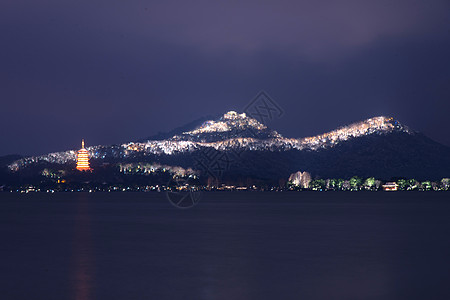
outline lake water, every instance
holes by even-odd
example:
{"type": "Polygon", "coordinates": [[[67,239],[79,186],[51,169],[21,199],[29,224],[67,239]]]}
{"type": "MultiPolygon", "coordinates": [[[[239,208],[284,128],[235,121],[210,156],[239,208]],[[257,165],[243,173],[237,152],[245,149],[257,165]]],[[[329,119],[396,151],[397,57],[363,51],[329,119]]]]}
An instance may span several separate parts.
{"type": "Polygon", "coordinates": [[[332,193],[294,192],[282,193],[243,192],[203,193],[202,201],[192,209],[176,209],[168,202],[163,193],[102,193],[18,194],[0,193],[0,299],[128,299],[375,299],[450,299],[450,193],[399,193],[342,192],[332,193]]]}

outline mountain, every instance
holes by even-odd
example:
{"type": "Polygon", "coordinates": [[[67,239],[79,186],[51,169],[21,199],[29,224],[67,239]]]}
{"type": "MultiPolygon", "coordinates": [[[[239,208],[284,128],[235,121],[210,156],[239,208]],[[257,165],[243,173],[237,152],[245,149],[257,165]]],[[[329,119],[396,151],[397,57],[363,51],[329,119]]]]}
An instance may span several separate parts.
{"type": "MultiPolygon", "coordinates": [[[[450,149],[405,126],[393,118],[381,116],[354,123],[317,136],[302,138],[287,138],[245,114],[231,111],[218,118],[195,122],[159,139],[152,138],[120,145],[88,147],[91,157],[92,165],[98,167],[105,163],[150,163],[194,169],[205,177],[215,177],[225,181],[230,181],[251,179],[274,182],[281,178],[288,178],[291,173],[298,171],[307,171],[316,177],[327,178],[337,177],[346,178],[357,175],[364,177],[372,176],[382,179],[389,179],[393,177],[404,177],[420,179],[437,179],[450,176],[450,149]]],[[[74,166],[76,158],[76,150],[63,151],[42,156],[22,158],[9,164],[9,170],[16,172],[30,167],[67,165],[74,166]]]]}
{"type": "Polygon", "coordinates": [[[13,162],[18,160],[22,158],[22,156],[21,155],[13,154],[11,155],[0,156],[0,167],[4,167],[13,162]]]}
{"type": "Polygon", "coordinates": [[[220,116],[207,116],[195,120],[184,125],[173,129],[168,132],[160,132],[152,136],[139,140],[138,142],[143,142],[149,140],[160,140],[167,139],[174,136],[182,133],[186,131],[190,131],[193,130],[201,125],[205,122],[209,120],[218,118],[220,116]]]}
{"type": "Polygon", "coordinates": [[[200,126],[189,131],[182,132],[181,134],[173,136],[171,140],[178,141],[191,141],[201,143],[216,143],[232,139],[257,139],[262,140],[283,138],[282,136],[275,131],[271,130],[253,118],[247,117],[245,113],[240,114],[233,111],[229,111],[217,120],[210,120],[206,121],[200,126]]]}
{"type": "Polygon", "coordinates": [[[0,191],[2,185],[11,183],[14,179],[9,169],[8,170],[8,165],[12,163],[21,159],[22,159],[22,156],[18,155],[8,155],[4,156],[0,156],[0,191]]]}

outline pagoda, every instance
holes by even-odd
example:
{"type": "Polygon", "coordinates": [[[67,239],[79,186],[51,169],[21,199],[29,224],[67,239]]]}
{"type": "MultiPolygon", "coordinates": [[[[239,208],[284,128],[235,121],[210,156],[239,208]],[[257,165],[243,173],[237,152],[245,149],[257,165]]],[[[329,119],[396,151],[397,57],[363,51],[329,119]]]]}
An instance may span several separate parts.
{"type": "Polygon", "coordinates": [[[89,165],[89,153],[84,147],[84,138],[82,141],[82,148],[78,151],[77,156],[77,164],[76,169],[80,171],[86,171],[91,170],[90,166],[89,165]]]}

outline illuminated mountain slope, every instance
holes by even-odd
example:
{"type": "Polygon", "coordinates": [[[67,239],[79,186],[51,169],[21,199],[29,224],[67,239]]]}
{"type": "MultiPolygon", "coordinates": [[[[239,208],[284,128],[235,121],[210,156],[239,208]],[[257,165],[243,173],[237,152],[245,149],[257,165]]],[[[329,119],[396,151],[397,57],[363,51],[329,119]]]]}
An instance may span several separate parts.
{"type": "MultiPolygon", "coordinates": [[[[237,152],[243,153],[226,168],[226,172],[235,176],[255,176],[263,178],[284,177],[295,171],[302,170],[324,177],[336,176],[341,177],[357,175],[391,177],[391,176],[428,177],[450,176],[447,172],[450,168],[450,150],[401,124],[393,118],[381,116],[354,123],[317,136],[302,138],[286,138],[251,117],[231,111],[214,120],[208,120],[191,130],[174,133],[172,137],[160,140],[150,140],[111,146],[96,146],[88,148],[93,165],[105,162],[126,162],[131,161],[154,162],[195,168],[200,157],[209,151],[220,153],[227,153],[231,156],[237,152]]],[[[35,157],[29,157],[18,160],[8,165],[11,170],[16,171],[31,165],[44,164],[74,164],[76,150],[71,150],[35,157]]]]}

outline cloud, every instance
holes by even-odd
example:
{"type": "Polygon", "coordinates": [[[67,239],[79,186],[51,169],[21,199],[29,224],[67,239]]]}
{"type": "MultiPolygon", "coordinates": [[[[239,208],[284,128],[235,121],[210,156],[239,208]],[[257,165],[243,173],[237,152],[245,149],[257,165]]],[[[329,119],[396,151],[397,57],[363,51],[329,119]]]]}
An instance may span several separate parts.
{"type": "Polygon", "coordinates": [[[164,39],[178,45],[196,48],[205,53],[214,54],[228,52],[251,55],[259,51],[269,48],[285,53],[312,59],[321,60],[354,52],[361,48],[369,46],[380,39],[401,36],[412,36],[433,35],[441,33],[448,33],[449,26],[447,21],[450,5],[448,1],[405,0],[397,1],[389,0],[367,1],[361,0],[339,1],[285,1],[165,1],[149,3],[140,1],[124,4],[108,5],[104,7],[96,7],[103,12],[93,13],[92,23],[100,21],[101,27],[119,31],[125,34],[139,34],[144,38],[164,39]]]}
{"type": "Polygon", "coordinates": [[[304,136],[319,133],[349,122],[381,114],[393,114],[409,125],[428,134],[440,141],[450,144],[447,133],[449,65],[448,54],[450,47],[447,16],[450,1],[348,1],[344,2],[316,1],[307,4],[287,1],[194,2],[92,1],[2,1],[0,12],[0,25],[3,29],[0,53],[0,98],[4,100],[1,139],[11,141],[2,149],[3,153],[24,152],[26,142],[35,154],[71,147],[72,137],[83,136],[93,143],[113,143],[148,136],[159,131],[166,131],[202,116],[242,109],[261,88],[273,96],[286,111],[285,117],[273,126],[288,136],[304,136]],[[62,138],[56,139],[45,133],[50,132],[62,138]]]}
{"type": "MultiPolygon", "coordinates": [[[[164,40],[179,46],[193,48],[205,54],[215,55],[230,52],[234,52],[240,55],[250,55],[268,48],[275,49],[281,53],[317,60],[324,60],[350,54],[381,39],[390,37],[414,35],[418,36],[448,33],[448,14],[450,7],[450,2],[445,0],[380,0],[376,1],[358,0],[336,1],[329,0],[309,1],[292,1],[288,0],[272,1],[136,1],[76,1],[63,4],[59,1],[39,2],[39,6],[31,2],[28,6],[11,3],[9,7],[29,20],[58,18],[73,25],[93,31],[98,31],[99,35],[114,32],[126,36],[135,36],[144,40],[149,39],[164,40]]],[[[14,16],[16,20],[21,16],[14,16]]]]}

